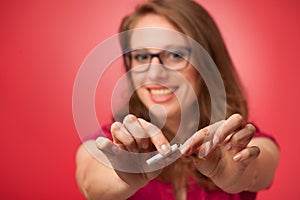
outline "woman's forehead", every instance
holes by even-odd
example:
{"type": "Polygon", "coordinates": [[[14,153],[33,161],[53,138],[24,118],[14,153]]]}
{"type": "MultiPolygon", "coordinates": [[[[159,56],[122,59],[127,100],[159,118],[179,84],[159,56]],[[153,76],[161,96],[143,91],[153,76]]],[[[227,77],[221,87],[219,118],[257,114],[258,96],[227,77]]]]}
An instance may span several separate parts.
{"type": "Polygon", "coordinates": [[[135,29],[131,30],[130,45],[132,49],[145,48],[156,48],[163,49],[170,46],[186,46],[187,44],[187,37],[186,37],[182,34],[176,31],[168,29],[159,28],[155,28],[151,27],[153,28],[149,28],[135,29]]]}

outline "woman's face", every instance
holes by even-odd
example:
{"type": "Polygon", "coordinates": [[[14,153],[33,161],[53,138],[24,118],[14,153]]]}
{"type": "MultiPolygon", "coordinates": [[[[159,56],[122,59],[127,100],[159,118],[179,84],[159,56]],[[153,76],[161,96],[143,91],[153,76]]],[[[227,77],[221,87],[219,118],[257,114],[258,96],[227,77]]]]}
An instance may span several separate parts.
{"type": "MultiPolygon", "coordinates": [[[[133,72],[131,73],[134,86],[138,96],[145,106],[158,117],[163,114],[168,119],[174,119],[178,121],[181,112],[183,111],[188,113],[196,111],[188,110],[191,106],[196,101],[199,94],[199,83],[198,78],[199,76],[197,71],[187,60],[186,63],[185,68],[177,71],[167,69],[162,66],[161,62],[165,65],[170,56],[173,60],[178,58],[173,54],[164,53],[160,55],[161,60],[160,60],[158,56],[152,56],[151,64],[147,70],[142,72],[133,72]],[[154,108],[160,108],[157,112],[154,108]],[[161,112],[163,108],[164,113],[161,112]]],[[[134,50],[139,49],[131,53],[131,68],[133,64],[145,60],[145,54],[135,52],[146,52],[149,58],[149,54],[156,55],[166,49],[175,49],[184,48],[188,48],[186,40],[182,37],[175,36],[173,32],[178,30],[165,18],[161,16],[153,14],[148,14],[138,20],[134,27],[139,29],[144,28],[159,28],[165,31],[160,32],[145,31],[141,33],[139,32],[133,32],[131,39],[131,48],[134,50]],[[166,31],[166,29],[172,30],[174,31],[166,31]]],[[[177,66],[170,66],[170,68],[177,66]]],[[[176,59],[175,62],[179,62],[176,59]]]]}

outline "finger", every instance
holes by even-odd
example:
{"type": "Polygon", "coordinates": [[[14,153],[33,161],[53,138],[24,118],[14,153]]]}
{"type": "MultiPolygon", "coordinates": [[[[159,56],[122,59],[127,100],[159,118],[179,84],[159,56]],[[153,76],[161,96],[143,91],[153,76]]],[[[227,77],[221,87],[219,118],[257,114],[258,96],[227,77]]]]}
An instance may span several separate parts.
{"type": "Polygon", "coordinates": [[[220,128],[220,127],[224,125],[225,121],[226,120],[222,120],[208,126],[208,134],[206,134],[206,135],[198,153],[197,157],[201,159],[205,158],[206,156],[216,148],[218,143],[214,143],[213,140],[214,136],[220,128]]]}
{"type": "MultiPolygon", "coordinates": [[[[137,154],[120,149],[113,143],[108,139],[104,137],[98,137],[96,140],[96,146],[106,157],[109,161],[109,163],[104,163],[108,166],[113,168],[117,173],[128,172],[141,173],[145,173],[144,168],[146,165],[146,159],[139,156],[137,154]]],[[[99,161],[103,163],[103,159],[100,158],[99,161]]]]}
{"type": "Polygon", "coordinates": [[[98,137],[96,140],[96,144],[97,148],[104,152],[106,154],[116,155],[119,154],[120,151],[119,151],[118,147],[113,144],[110,140],[104,137],[98,137]]]}
{"type": "Polygon", "coordinates": [[[209,131],[209,127],[206,127],[198,131],[194,134],[182,145],[181,149],[181,153],[184,155],[189,155],[200,150],[200,146],[204,143],[204,140],[211,137],[211,135],[209,131]]]}
{"type": "Polygon", "coordinates": [[[148,165],[153,165],[158,164],[163,165],[167,166],[166,165],[170,164],[176,160],[181,156],[181,154],[179,150],[179,144],[173,144],[171,147],[172,151],[166,156],[164,156],[159,153],[150,158],[146,161],[148,165]]]}
{"type": "Polygon", "coordinates": [[[211,141],[207,142],[206,142],[202,144],[200,148],[198,154],[197,152],[198,158],[202,159],[208,156],[208,154],[209,154],[215,150],[216,148],[211,141]]]}
{"type": "Polygon", "coordinates": [[[253,147],[248,147],[246,148],[234,155],[233,159],[237,162],[242,162],[247,165],[253,160],[257,158],[258,157],[260,153],[260,149],[256,146],[251,146],[253,147]]]}
{"type": "Polygon", "coordinates": [[[134,115],[129,114],[129,115],[126,116],[123,121],[123,124],[125,127],[130,133],[134,138],[136,142],[139,149],[148,149],[150,145],[150,141],[149,137],[139,121],[138,120],[134,115]]]}
{"type": "Polygon", "coordinates": [[[151,141],[155,146],[158,151],[163,155],[168,155],[166,154],[170,153],[171,149],[169,142],[164,135],[160,129],[154,125],[144,120],[145,119],[138,118],[138,120],[143,127],[145,131],[149,137],[151,141]]]}
{"type": "Polygon", "coordinates": [[[239,114],[233,114],[219,127],[215,134],[213,139],[213,143],[214,145],[218,143],[222,143],[226,138],[228,136],[233,132],[239,129],[242,125],[243,121],[243,117],[239,114]]]}
{"type": "Polygon", "coordinates": [[[232,136],[226,145],[226,149],[228,150],[235,149],[236,151],[240,151],[246,147],[248,147],[247,146],[253,137],[256,131],[255,127],[251,124],[247,124],[246,126],[234,134],[232,136]]]}
{"type": "Polygon", "coordinates": [[[210,133],[216,133],[217,131],[220,127],[221,126],[223,126],[226,121],[227,120],[221,120],[219,121],[214,123],[208,126],[208,129],[210,133]]]}
{"type": "Polygon", "coordinates": [[[218,129],[225,121],[226,120],[222,120],[218,122],[217,122],[206,127],[198,131],[194,134],[183,144],[181,148],[181,152],[185,155],[189,155],[195,153],[200,155],[196,155],[200,157],[205,157],[212,147],[212,143],[211,142],[213,137],[215,133],[218,129]]]}
{"type": "Polygon", "coordinates": [[[138,152],[138,150],[137,145],[135,140],[125,127],[124,127],[122,123],[118,122],[114,122],[111,126],[111,131],[114,142],[114,143],[118,144],[118,146],[122,147],[122,145],[124,150],[124,146],[126,150],[134,152],[138,152]]]}

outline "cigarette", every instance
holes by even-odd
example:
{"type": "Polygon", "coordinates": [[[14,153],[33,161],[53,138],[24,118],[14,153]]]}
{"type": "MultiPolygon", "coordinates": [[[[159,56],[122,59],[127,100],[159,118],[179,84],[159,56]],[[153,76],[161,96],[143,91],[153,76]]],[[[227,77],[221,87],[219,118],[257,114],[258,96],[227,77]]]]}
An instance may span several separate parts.
{"type": "Polygon", "coordinates": [[[173,144],[171,147],[171,152],[169,154],[165,155],[165,156],[159,153],[148,159],[146,162],[148,165],[152,165],[160,161],[161,160],[166,158],[170,156],[175,153],[175,152],[179,150],[179,147],[182,145],[178,144],[173,144]]]}

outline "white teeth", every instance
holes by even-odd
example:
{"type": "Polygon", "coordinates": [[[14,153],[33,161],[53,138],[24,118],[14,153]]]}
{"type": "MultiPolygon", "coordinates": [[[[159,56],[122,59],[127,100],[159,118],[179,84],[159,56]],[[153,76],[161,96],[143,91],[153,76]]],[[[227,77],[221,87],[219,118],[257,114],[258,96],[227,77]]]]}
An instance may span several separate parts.
{"type": "Polygon", "coordinates": [[[172,91],[169,89],[151,89],[150,91],[153,95],[160,96],[167,95],[171,93],[172,91]]]}

